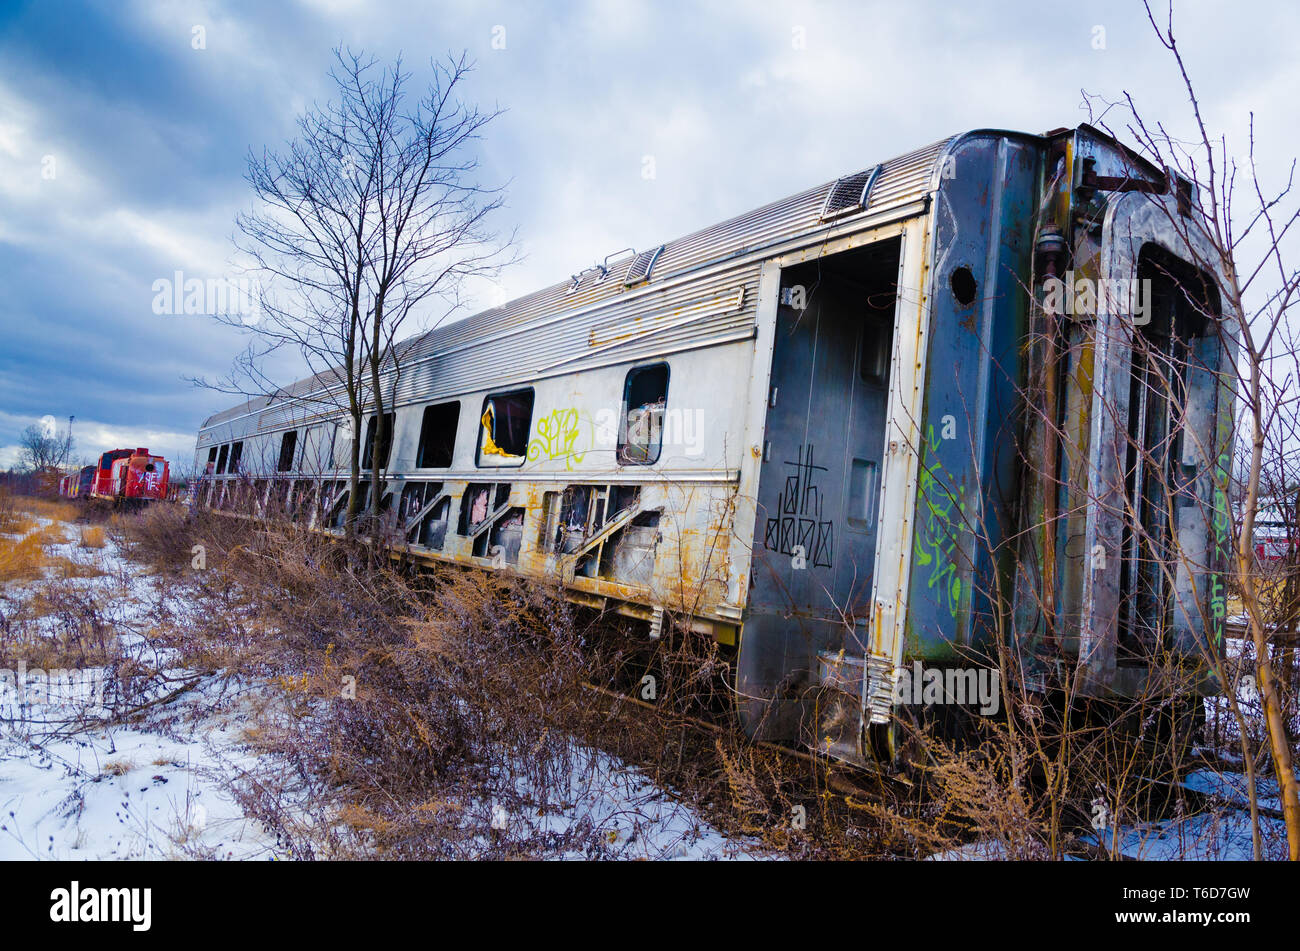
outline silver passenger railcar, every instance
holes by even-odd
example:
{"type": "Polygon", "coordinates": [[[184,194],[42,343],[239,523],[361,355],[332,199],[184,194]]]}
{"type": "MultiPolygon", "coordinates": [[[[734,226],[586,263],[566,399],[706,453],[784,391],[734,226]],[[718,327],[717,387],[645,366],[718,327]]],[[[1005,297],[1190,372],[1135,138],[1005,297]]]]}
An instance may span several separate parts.
{"type": "MultiPolygon", "coordinates": [[[[1191,187],[1088,126],[1041,135],[972,131],[826,183],[670,243],[609,261],[536,293],[407,341],[389,400],[396,418],[391,446],[369,446],[385,459],[384,508],[412,558],[466,564],[557,581],[572,600],[643,619],[657,636],[667,615],[735,650],[735,690],[748,728],[786,741],[813,734],[849,760],[889,751],[898,672],[918,661],[937,667],[987,662],[1010,639],[1049,682],[1056,664],[1078,665],[1087,696],[1131,696],[1147,687],[1153,652],[1171,650],[1193,661],[1222,642],[1225,473],[1233,396],[1216,371],[1233,360],[1232,315],[1199,320],[1180,300],[1219,308],[1206,251],[1178,222],[1199,214],[1191,187]],[[1072,315],[1048,303],[1053,279],[1071,275],[1116,288],[1143,278],[1164,289],[1136,321],[1133,298],[1072,315]],[[1183,476],[1172,521],[1156,498],[1154,463],[1125,449],[1133,433],[1156,434],[1183,476]],[[1173,400],[1142,397],[1150,352],[1194,353],[1173,400]],[[832,723],[812,721],[829,690],[842,698],[832,723]],[[1047,481],[1032,474],[1045,461],[1060,475],[1047,481]]],[[[313,517],[321,528],[338,527],[346,498],[351,432],[338,413],[322,412],[329,381],[316,377],[212,416],[199,430],[196,454],[204,503],[220,505],[243,483],[263,502],[313,492],[313,517]]]]}

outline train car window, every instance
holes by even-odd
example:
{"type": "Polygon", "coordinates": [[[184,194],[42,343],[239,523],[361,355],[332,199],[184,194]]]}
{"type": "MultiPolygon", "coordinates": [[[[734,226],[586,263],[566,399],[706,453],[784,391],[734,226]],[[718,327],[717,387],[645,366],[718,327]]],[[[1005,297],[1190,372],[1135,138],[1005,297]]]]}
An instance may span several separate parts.
{"type": "Polygon", "coordinates": [[[292,430],[283,434],[280,445],[279,458],[277,464],[277,471],[284,472],[292,469],[297,443],[298,430],[292,430]]]}
{"type": "Polygon", "coordinates": [[[218,447],[214,445],[209,450],[207,461],[209,467],[214,467],[217,457],[218,447]]]}
{"type": "Polygon", "coordinates": [[[623,399],[623,409],[617,455],[618,463],[624,465],[647,465],[657,461],[661,452],[663,426],[669,380],[669,369],[666,363],[634,368],[627,373],[623,399]]]}
{"type": "Polygon", "coordinates": [[[317,474],[324,469],[329,460],[324,456],[332,450],[324,443],[325,426],[317,425],[304,429],[302,438],[299,442],[300,446],[299,457],[297,463],[298,470],[317,474]]]}
{"type": "MultiPolygon", "coordinates": [[[[387,468],[392,444],[395,425],[395,413],[385,413],[386,424],[384,436],[379,445],[379,469],[387,468]]],[[[363,452],[362,469],[370,469],[374,466],[375,437],[378,421],[378,416],[371,416],[367,424],[363,452]]]]}
{"type": "Polygon", "coordinates": [[[452,465],[460,408],[459,400],[430,406],[424,409],[416,463],[416,468],[446,468],[452,465]]]}
{"type": "Polygon", "coordinates": [[[240,464],[244,443],[241,441],[232,443],[229,460],[229,471],[233,474],[238,474],[240,470],[240,464]]]}
{"type": "Polygon", "coordinates": [[[227,467],[229,444],[222,444],[220,448],[216,466],[216,474],[225,474],[227,467]]]}
{"type": "Polygon", "coordinates": [[[331,459],[333,468],[337,469],[346,467],[350,465],[350,454],[352,450],[353,434],[351,420],[346,420],[335,425],[334,433],[332,439],[331,459]]]}
{"type": "Polygon", "coordinates": [[[535,396],[534,389],[528,389],[492,394],[485,398],[480,419],[477,465],[482,467],[522,466],[526,456],[535,396]]]}

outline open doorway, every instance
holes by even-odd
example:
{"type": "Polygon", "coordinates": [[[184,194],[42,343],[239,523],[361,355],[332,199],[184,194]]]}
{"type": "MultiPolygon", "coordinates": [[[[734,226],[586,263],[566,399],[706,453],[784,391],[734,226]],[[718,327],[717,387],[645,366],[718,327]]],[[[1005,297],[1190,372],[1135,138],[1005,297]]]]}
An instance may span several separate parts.
{"type": "Polygon", "coordinates": [[[778,313],[761,482],[759,538],[765,565],[755,572],[754,604],[833,618],[864,605],[873,581],[900,241],[893,239],[782,271],[782,302],[778,313]]]}

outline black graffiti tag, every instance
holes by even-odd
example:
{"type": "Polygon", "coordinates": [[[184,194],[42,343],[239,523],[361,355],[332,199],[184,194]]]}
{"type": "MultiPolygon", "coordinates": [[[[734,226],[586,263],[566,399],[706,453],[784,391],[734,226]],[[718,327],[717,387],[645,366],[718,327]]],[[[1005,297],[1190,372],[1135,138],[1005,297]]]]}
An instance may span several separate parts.
{"type": "Polygon", "coordinates": [[[817,472],[827,472],[827,467],[814,465],[814,445],[799,446],[798,460],[783,463],[793,471],[788,474],[777,504],[778,516],[768,518],[765,526],[764,545],[766,549],[792,556],[799,546],[815,567],[833,567],[833,522],[822,519],[823,502],[814,479],[817,472]]]}

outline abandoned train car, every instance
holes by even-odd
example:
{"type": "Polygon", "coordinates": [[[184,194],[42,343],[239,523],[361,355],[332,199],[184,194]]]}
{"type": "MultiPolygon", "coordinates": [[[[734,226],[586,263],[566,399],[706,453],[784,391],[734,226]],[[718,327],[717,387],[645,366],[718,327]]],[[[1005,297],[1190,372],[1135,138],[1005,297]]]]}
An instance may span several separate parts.
{"type": "Polygon", "coordinates": [[[169,463],[161,456],[151,454],[147,448],[111,450],[102,454],[96,464],[84,467],[75,475],[66,477],[60,484],[60,494],[66,497],[87,497],[124,503],[141,504],[167,498],[169,485],[169,463]]]}
{"type": "MultiPolygon", "coordinates": [[[[1044,684],[1062,663],[1080,671],[1087,696],[1130,696],[1146,688],[1156,651],[1195,660],[1222,641],[1225,478],[1233,393],[1215,371],[1233,360],[1232,315],[1222,313],[1196,229],[1177,226],[1200,213],[1191,186],[1089,126],[1038,135],[984,129],[959,135],[640,253],[617,254],[557,285],[406,342],[386,391],[393,437],[377,446],[373,413],[363,434],[366,462],[380,453],[384,510],[412,559],[451,561],[557,581],[572,600],[639,618],[659,637],[666,614],[734,650],[734,688],[748,729],[787,741],[814,737],[848,760],[891,752],[898,672],[917,661],[939,668],[992,662],[999,642],[1039,659],[1044,684]],[[1064,308],[1050,299],[1067,275],[1106,287],[1154,286],[1148,294],[1101,294],[1100,306],[1064,308]],[[1150,396],[1154,362],[1187,354],[1170,397],[1150,396]],[[1180,475],[1175,498],[1160,495],[1161,466],[1180,475]],[[1134,432],[1161,451],[1133,454],[1134,432]]],[[[196,442],[200,502],[215,506],[279,500],[328,531],[343,524],[352,432],[322,376],[208,418],[196,442]]]]}

